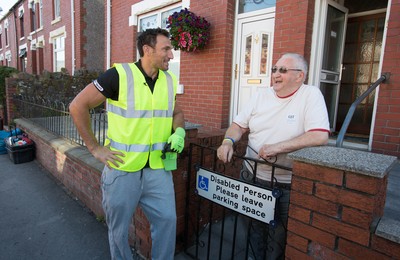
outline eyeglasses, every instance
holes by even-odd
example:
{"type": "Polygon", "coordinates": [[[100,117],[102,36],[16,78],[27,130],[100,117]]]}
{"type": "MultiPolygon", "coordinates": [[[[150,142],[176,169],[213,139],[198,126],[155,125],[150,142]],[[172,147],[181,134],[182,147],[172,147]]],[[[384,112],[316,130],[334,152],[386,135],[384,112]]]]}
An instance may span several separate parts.
{"type": "Polygon", "coordinates": [[[271,70],[272,73],[277,73],[275,72],[279,71],[279,73],[284,74],[288,72],[289,71],[303,71],[300,69],[291,68],[281,67],[273,66],[271,70]]]}

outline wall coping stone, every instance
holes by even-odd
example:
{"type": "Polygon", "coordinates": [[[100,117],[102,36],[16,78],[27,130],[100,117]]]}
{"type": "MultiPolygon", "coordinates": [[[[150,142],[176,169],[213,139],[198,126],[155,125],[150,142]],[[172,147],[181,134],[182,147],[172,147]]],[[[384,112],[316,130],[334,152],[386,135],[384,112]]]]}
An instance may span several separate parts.
{"type": "Polygon", "coordinates": [[[304,148],[288,154],[288,157],[296,161],[298,161],[341,170],[353,172],[378,178],[383,178],[396,163],[398,157],[369,152],[344,148],[329,146],[320,146],[316,147],[312,147],[304,148]]]}
{"type": "Polygon", "coordinates": [[[89,167],[99,171],[101,173],[104,167],[104,164],[96,159],[88,150],[86,147],[74,143],[70,141],[65,138],[52,133],[39,126],[35,124],[31,121],[26,119],[15,119],[15,123],[21,126],[21,128],[29,129],[29,131],[33,133],[49,144],[54,150],[64,153],[70,158],[74,160],[82,162],[85,165],[89,167]]]}

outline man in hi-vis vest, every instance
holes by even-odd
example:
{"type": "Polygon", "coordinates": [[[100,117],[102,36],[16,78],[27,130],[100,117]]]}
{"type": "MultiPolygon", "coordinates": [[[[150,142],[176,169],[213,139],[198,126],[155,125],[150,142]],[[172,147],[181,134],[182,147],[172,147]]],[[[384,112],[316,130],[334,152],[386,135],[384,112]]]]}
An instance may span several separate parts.
{"type": "Polygon", "coordinates": [[[82,90],[71,103],[69,108],[77,128],[87,147],[94,157],[105,164],[102,176],[103,207],[105,212],[108,229],[110,249],[112,259],[132,259],[132,255],[128,240],[128,229],[137,205],[142,208],[151,225],[152,249],[152,259],[158,259],[165,260],[174,258],[176,233],[176,220],[175,197],[171,170],[175,169],[173,165],[165,163],[163,149],[167,143],[174,152],[179,153],[183,151],[185,134],[183,112],[175,102],[175,98],[177,87],[177,80],[175,75],[168,71],[169,61],[173,59],[172,46],[169,39],[169,32],[160,28],[146,30],[138,35],[137,46],[141,59],[135,63],[116,64],[82,90]],[[99,145],[91,129],[89,115],[89,109],[98,106],[107,100],[108,133],[105,146],[99,145]]]}

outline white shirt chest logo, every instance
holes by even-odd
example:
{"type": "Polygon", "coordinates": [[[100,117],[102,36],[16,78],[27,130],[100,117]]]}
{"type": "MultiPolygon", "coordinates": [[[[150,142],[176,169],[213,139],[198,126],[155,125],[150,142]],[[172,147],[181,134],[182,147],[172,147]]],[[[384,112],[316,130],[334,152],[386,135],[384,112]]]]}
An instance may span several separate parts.
{"type": "Polygon", "coordinates": [[[288,124],[294,124],[297,120],[295,115],[293,114],[288,114],[286,120],[288,124]]]}

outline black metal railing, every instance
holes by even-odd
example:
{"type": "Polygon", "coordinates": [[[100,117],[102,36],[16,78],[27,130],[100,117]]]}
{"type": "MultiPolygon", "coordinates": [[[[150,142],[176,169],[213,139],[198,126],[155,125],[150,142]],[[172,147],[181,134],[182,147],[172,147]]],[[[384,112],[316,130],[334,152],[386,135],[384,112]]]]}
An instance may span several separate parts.
{"type": "MultiPolygon", "coordinates": [[[[291,168],[244,156],[247,145],[237,145],[231,162],[224,164],[216,157],[216,149],[205,144],[197,144],[191,143],[189,149],[188,174],[185,215],[185,225],[184,248],[187,255],[195,259],[250,259],[249,256],[254,256],[256,246],[250,237],[252,233],[263,230],[265,235],[258,242],[265,246],[262,250],[262,260],[266,257],[270,258],[272,254],[271,250],[276,250],[270,245],[274,244],[280,247],[278,258],[284,258],[284,250],[287,242],[275,241],[270,236],[278,226],[287,233],[287,214],[285,220],[280,209],[280,200],[284,191],[287,195],[290,191],[290,185],[281,188],[272,176],[269,187],[261,186],[257,180],[257,173],[260,166],[268,165],[273,173],[279,169],[291,172],[291,168]],[[224,190],[216,191],[213,195],[218,194],[226,198],[218,203],[201,195],[201,183],[204,177],[203,173],[208,170],[212,172],[212,176],[219,176],[240,184],[240,190],[247,186],[251,189],[261,189],[261,193],[271,192],[276,199],[275,212],[273,213],[274,219],[269,222],[261,221],[248,214],[243,213],[243,204],[240,209],[234,208],[234,203],[228,199],[234,195],[228,193],[229,185],[233,190],[233,184],[225,185],[224,190]],[[248,167],[244,166],[244,161],[252,165],[250,173],[252,177],[249,179],[243,178],[244,167],[248,171],[248,167]]],[[[207,186],[207,193],[218,187],[207,186]]],[[[264,207],[261,212],[268,212],[264,207]]],[[[243,198],[243,192],[238,199],[243,198]]],[[[208,178],[208,184],[212,178],[208,178]]],[[[265,200],[260,200],[265,204],[265,200]]]]}
{"type": "Polygon", "coordinates": [[[370,87],[352,103],[346,116],[341,128],[337,137],[336,143],[336,147],[342,147],[344,138],[347,131],[348,126],[349,126],[355,111],[358,105],[373,91],[382,83],[390,79],[390,73],[383,73],[379,79],[377,81],[370,85],[370,87]]]}
{"type": "MultiPolygon", "coordinates": [[[[77,130],[68,110],[69,104],[65,102],[54,100],[45,99],[40,97],[31,97],[22,95],[18,95],[14,97],[13,101],[15,105],[17,117],[28,119],[34,123],[53,133],[63,137],[71,141],[81,145],[85,145],[77,130]]],[[[92,129],[99,144],[104,145],[107,128],[107,122],[106,111],[101,107],[90,110],[90,117],[92,129]]]]}

